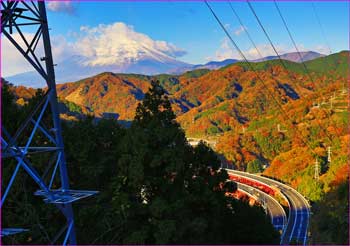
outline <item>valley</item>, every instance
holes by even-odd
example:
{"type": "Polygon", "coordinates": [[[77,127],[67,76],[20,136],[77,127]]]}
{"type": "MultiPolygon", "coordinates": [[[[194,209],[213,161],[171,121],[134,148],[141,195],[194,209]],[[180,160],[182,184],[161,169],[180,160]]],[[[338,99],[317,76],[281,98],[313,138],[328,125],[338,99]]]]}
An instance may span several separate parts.
{"type": "MultiPolygon", "coordinates": [[[[267,175],[277,178],[289,183],[312,200],[316,201],[336,184],[347,179],[346,147],[349,143],[348,120],[348,92],[346,88],[348,72],[345,68],[349,65],[348,50],[325,57],[318,58],[305,62],[311,72],[312,79],[304,72],[301,64],[285,61],[288,66],[286,71],[276,60],[253,63],[255,71],[251,71],[244,63],[236,63],[216,70],[202,69],[186,72],[181,75],[170,75],[166,74],[151,76],[132,74],[118,74],[107,72],[75,82],[56,85],[63,111],[61,115],[63,119],[75,120],[88,114],[101,119],[109,115],[123,122],[132,122],[137,105],[143,98],[152,80],[158,80],[167,92],[178,121],[189,139],[196,141],[205,140],[221,155],[222,160],[240,170],[247,170],[248,166],[256,166],[267,175]],[[320,183],[314,183],[314,165],[316,158],[321,164],[320,183]],[[327,147],[332,147],[332,163],[327,162],[327,147]]],[[[23,104],[36,90],[17,86],[15,91],[18,96],[18,102],[23,104]]]]}
{"type": "MultiPolygon", "coordinates": [[[[57,85],[61,117],[68,122],[78,120],[89,116],[99,119],[103,118],[116,119],[122,126],[129,126],[133,120],[136,108],[148,90],[152,80],[158,80],[165,90],[177,119],[183,129],[190,144],[197,145],[200,141],[204,141],[215,150],[224,167],[255,173],[262,173],[266,176],[279,180],[290,185],[310,200],[317,210],[329,205],[329,201],[323,199],[341,188],[348,179],[348,162],[350,137],[349,130],[349,93],[347,87],[349,75],[349,51],[345,51],[325,57],[317,58],[305,63],[311,71],[311,78],[304,73],[300,63],[288,62],[288,71],[280,66],[277,61],[266,61],[253,63],[254,72],[243,63],[232,64],[216,70],[202,69],[186,72],[180,75],[170,75],[166,74],[151,76],[132,74],[118,74],[107,72],[75,82],[57,85]],[[318,163],[318,174],[316,180],[315,167],[316,159],[318,163]]],[[[21,86],[10,88],[16,96],[17,104],[24,105],[36,93],[36,89],[21,86]]],[[[311,222],[312,231],[317,235],[321,233],[315,221],[325,220],[317,216],[311,222]]]]}

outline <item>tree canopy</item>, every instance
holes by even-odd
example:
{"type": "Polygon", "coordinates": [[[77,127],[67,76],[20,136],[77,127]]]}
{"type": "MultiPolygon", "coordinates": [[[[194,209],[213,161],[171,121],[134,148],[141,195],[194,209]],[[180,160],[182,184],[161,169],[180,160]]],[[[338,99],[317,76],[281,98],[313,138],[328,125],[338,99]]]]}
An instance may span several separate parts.
{"type": "MultiPolygon", "coordinates": [[[[188,145],[184,132],[176,121],[165,91],[157,82],[152,82],[151,88],[137,108],[135,119],[130,128],[121,128],[115,120],[97,120],[90,118],[74,122],[63,122],[63,134],[71,183],[73,189],[93,189],[101,191],[96,197],[86,199],[74,204],[77,236],[80,244],[275,244],[279,243],[279,234],[275,230],[261,208],[251,206],[245,202],[228,197],[220,187],[228,178],[226,171],[219,169],[220,163],[215,152],[202,142],[196,147],[188,145]]],[[[16,216],[16,225],[26,225],[36,234],[26,233],[12,237],[10,243],[49,243],[59,229],[61,218],[52,206],[45,204],[38,198],[31,195],[35,188],[35,184],[29,181],[25,190],[18,189],[25,193],[27,198],[26,203],[31,204],[30,209],[37,212],[28,217],[24,216],[16,216]],[[53,219],[58,222],[53,224],[51,220],[43,220],[42,216],[53,219]],[[40,228],[32,221],[40,221],[40,228]]],[[[7,216],[3,222],[3,226],[12,226],[13,219],[7,216]]],[[[18,195],[12,198],[14,202],[22,198],[18,195]]],[[[19,213],[25,212],[25,208],[15,210],[19,213]]]]}

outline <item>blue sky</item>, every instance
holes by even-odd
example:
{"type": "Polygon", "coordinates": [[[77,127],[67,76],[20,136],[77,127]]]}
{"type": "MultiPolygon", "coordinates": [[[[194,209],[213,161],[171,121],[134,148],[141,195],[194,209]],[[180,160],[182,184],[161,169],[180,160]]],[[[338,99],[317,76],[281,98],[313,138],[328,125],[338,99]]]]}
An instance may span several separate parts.
{"type": "MultiPolygon", "coordinates": [[[[198,1],[158,1],[154,2],[144,1],[107,2],[97,1],[67,1],[63,2],[47,2],[49,24],[55,62],[61,62],[73,53],[90,53],[89,47],[97,46],[90,56],[90,65],[98,65],[116,61],[109,57],[101,59],[95,55],[105,47],[123,40],[122,46],[130,40],[129,35],[141,43],[146,40],[162,52],[188,63],[197,64],[205,63],[211,60],[222,60],[228,58],[241,58],[226,37],[204,2],[198,1]],[[98,34],[105,38],[97,38],[98,34]]],[[[296,42],[301,50],[313,50],[325,54],[329,53],[326,42],[313,11],[311,2],[277,2],[287,22],[296,42]]],[[[349,2],[319,2],[313,2],[325,31],[326,37],[333,52],[349,49],[349,2]]],[[[295,51],[272,1],[264,2],[251,1],[254,8],[278,50],[282,53],[295,51]]],[[[211,1],[210,4],[227,28],[238,45],[249,59],[259,58],[250,43],[226,1],[211,1]]],[[[232,4],[263,55],[275,55],[249,8],[245,1],[236,1],[232,4]]],[[[5,76],[19,73],[31,69],[25,64],[19,63],[20,56],[7,49],[7,45],[4,40],[3,45],[3,72],[5,76]]],[[[119,47],[113,47],[108,50],[114,50],[119,47]]]]}
{"type": "MultiPolygon", "coordinates": [[[[154,40],[162,40],[173,44],[183,49],[188,53],[178,59],[191,63],[203,63],[210,59],[221,58],[215,54],[225,42],[225,35],[216,22],[203,2],[177,2],[173,1],[153,2],[102,2],[86,2],[82,1],[73,4],[74,12],[70,14],[63,12],[49,12],[50,25],[53,29],[52,35],[63,35],[73,42],[74,38],[69,34],[78,32],[81,26],[95,27],[99,24],[110,24],[116,22],[122,22],[133,27],[136,32],[144,33],[154,40]]],[[[323,50],[327,51],[326,43],[313,12],[311,2],[278,2],[281,10],[297,43],[307,49],[323,50]]],[[[333,52],[348,49],[349,43],[348,35],[349,31],[349,2],[313,2],[325,31],[327,39],[333,52]]],[[[276,45],[281,47],[281,51],[293,51],[292,44],[275,8],[274,3],[270,2],[251,2],[259,17],[276,45]]],[[[240,27],[227,2],[209,2],[222,20],[228,27],[240,47],[244,50],[250,49],[251,45],[243,32],[238,35],[234,34],[240,27]]],[[[255,42],[262,47],[269,43],[260,29],[246,2],[231,2],[234,8],[240,16],[245,26],[253,37],[255,42]]]]}

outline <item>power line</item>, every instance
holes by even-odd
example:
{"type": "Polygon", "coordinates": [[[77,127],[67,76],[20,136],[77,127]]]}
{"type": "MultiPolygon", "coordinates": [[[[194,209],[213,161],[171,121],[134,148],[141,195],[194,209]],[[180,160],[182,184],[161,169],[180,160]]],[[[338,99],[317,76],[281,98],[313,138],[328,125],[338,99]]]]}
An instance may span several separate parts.
{"type": "MultiPolygon", "coordinates": [[[[247,36],[250,41],[259,55],[262,60],[263,57],[258,48],[257,47],[257,46],[253,40],[253,39],[246,28],[241,19],[237,13],[234,9],[230,1],[227,1],[229,4],[232,11],[238,20],[243,29],[247,36]]],[[[260,97],[259,99],[260,103],[262,103],[262,99],[260,97]]]]}
{"type": "MultiPolygon", "coordinates": [[[[289,76],[292,80],[292,76],[291,76],[287,67],[285,63],[278,52],[269,35],[266,30],[261,21],[250,2],[247,0],[247,3],[250,9],[254,16],[269,42],[274,51],[278,58],[278,59],[283,67],[287,70],[289,76]]],[[[309,78],[314,86],[316,87],[316,85],[305,64],[303,61],[302,57],[298,48],[285,21],[275,1],[275,5],[286,28],[295,48],[296,48],[297,52],[298,53],[305,70],[307,73],[309,78]]]]}
{"type": "MultiPolygon", "coordinates": [[[[259,25],[260,26],[269,42],[277,56],[281,64],[287,72],[290,79],[294,81],[293,82],[296,86],[295,79],[291,75],[287,67],[279,54],[272,41],[263,25],[253,7],[249,1],[250,0],[247,0],[247,3],[251,11],[255,17],[259,25]]],[[[317,123],[320,128],[321,128],[331,143],[333,141],[329,135],[321,125],[317,120],[317,123]]],[[[316,86],[311,76],[309,75],[310,78],[316,89],[316,86]]]]}
{"type": "MultiPolygon", "coordinates": [[[[305,63],[302,58],[301,54],[291,33],[286,21],[282,14],[282,13],[276,1],[277,0],[274,0],[274,3],[277,10],[285,27],[292,42],[298,54],[305,71],[308,75],[310,79],[314,85],[315,89],[316,87],[316,85],[305,63]]],[[[327,133],[327,136],[331,142],[333,142],[328,135],[327,133]]],[[[330,101],[331,107],[332,109],[332,98],[330,101]]],[[[337,136],[340,137],[338,133],[336,131],[337,136]]],[[[319,126],[321,125],[317,122],[319,126]]],[[[318,76],[317,77],[321,80],[318,76]]],[[[314,5],[313,6],[314,8],[314,5]]]]}
{"type": "Polygon", "coordinates": [[[250,41],[256,50],[260,57],[260,58],[264,58],[263,57],[252,38],[247,29],[243,23],[241,19],[237,13],[234,9],[230,1],[228,1],[229,4],[232,11],[238,20],[243,29],[247,36],[250,41]]]}
{"type": "MultiPolygon", "coordinates": [[[[316,7],[313,2],[311,4],[313,11],[314,15],[316,18],[318,25],[321,30],[321,35],[324,40],[330,54],[333,54],[330,44],[328,40],[327,36],[320,19],[318,14],[317,11],[316,7]]],[[[335,67],[335,69],[338,65],[337,62],[333,59],[330,59],[333,64],[335,67]]],[[[327,67],[327,65],[329,66],[329,61],[324,60],[324,62],[327,67]],[[326,64],[327,62],[328,64],[326,64]]]]}
{"type": "MultiPolygon", "coordinates": [[[[276,2],[275,1],[275,5],[285,26],[297,52],[298,52],[300,59],[311,81],[314,83],[314,82],[302,58],[299,50],[297,47],[296,42],[295,42],[286,22],[282,15],[282,14],[276,2]]],[[[234,9],[230,1],[228,1],[229,4],[232,11],[238,20],[243,29],[251,42],[262,59],[262,56],[254,42],[248,31],[245,27],[242,21],[237,13],[234,9]]],[[[221,23],[221,22],[207,2],[206,3],[207,5],[218,22],[232,42],[241,55],[251,68],[253,67],[250,64],[244,56],[243,52],[240,51],[237,44],[236,44],[226,30],[226,29],[221,23]]],[[[319,167],[319,166],[316,158],[315,176],[317,172],[316,180],[317,179],[318,181],[319,167]]],[[[254,69],[252,69],[263,84],[270,94],[271,95],[272,94],[268,89],[256,72],[254,69]]],[[[323,129],[330,141],[333,142],[332,141],[321,125],[317,122],[319,126],[323,129]]],[[[315,154],[316,154],[311,147],[304,142],[306,141],[303,141],[304,144],[308,146],[311,151],[315,154]]],[[[273,97],[274,100],[278,105],[281,109],[282,114],[283,113],[282,109],[277,100],[273,97]]],[[[268,36],[268,38],[272,45],[273,46],[271,39],[268,36]]],[[[274,47],[274,49],[279,57],[280,58],[278,54],[276,49],[274,47]]],[[[263,31],[264,30],[266,35],[268,34],[267,33],[263,27],[263,31]]],[[[260,24],[262,23],[259,20],[260,24]]]]}
{"type": "Polygon", "coordinates": [[[277,10],[285,27],[292,42],[297,52],[301,62],[303,66],[305,71],[308,75],[309,79],[311,80],[315,87],[316,87],[316,85],[303,59],[295,41],[289,29],[285,19],[284,18],[280,9],[276,1],[277,0],[274,0],[274,3],[277,10]]]}
{"type": "Polygon", "coordinates": [[[255,11],[253,7],[249,1],[247,0],[247,3],[251,11],[255,17],[259,25],[263,31],[269,42],[274,51],[283,67],[288,71],[288,70],[284,62],[281,57],[277,51],[277,50],[269,36],[267,32],[262,24],[255,11]]]}
{"type": "MultiPolygon", "coordinates": [[[[243,29],[251,43],[254,47],[260,58],[262,59],[264,58],[263,56],[259,50],[253,39],[243,23],[243,22],[236,11],[234,9],[230,1],[227,1],[229,4],[232,11],[238,20],[240,24],[243,28],[243,29]]],[[[262,102],[261,98],[260,101],[261,102],[262,102]]]]}
{"type": "MultiPolygon", "coordinates": [[[[314,85],[316,87],[315,83],[303,59],[295,41],[292,35],[285,19],[276,1],[277,0],[274,0],[274,3],[276,8],[283,23],[293,44],[298,54],[305,71],[308,75],[310,79],[314,85]]],[[[332,104],[332,98],[331,100],[331,106],[332,104]]],[[[337,133],[338,137],[340,136],[337,133]]],[[[318,78],[320,79],[319,76],[318,78]]]]}
{"type": "Polygon", "coordinates": [[[314,3],[311,3],[313,11],[318,23],[322,33],[322,35],[326,43],[327,47],[329,50],[330,54],[332,54],[332,51],[329,43],[327,38],[326,37],[325,32],[319,17],[317,13],[316,7],[315,7],[314,3]]]}
{"type": "MultiPolygon", "coordinates": [[[[232,43],[248,66],[255,74],[260,82],[262,83],[264,87],[276,103],[278,107],[279,107],[282,114],[284,115],[285,119],[291,120],[282,107],[274,96],[272,92],[270,91],[265,83],[261,78],[250,62],[247,59],[236,43],[231,36],[214,11],[208,3],[207,1],[204,1],[207,6],[216,20],[232,43]]],[[[303,138],[299,138],[303,143],[306,146],[316,155],[318,154],[310,147],[310,145],[305,142],[303,138]]],[[[290,125],[292,125],[292,129],[298,130],[296,127],[295,129],[293,124],[290,125]]],[[[300,131],[300,136],[304,136],[303,135],[300,131]]],[[[295,136],[299,137],[299,134],[295,136]]]]}
{"type": "Polygon", "coordinates": [[[248,61],[240,49],[232,38],[231,36],[225,27],[220,20],[211,7],[208,3],[207,1],[204,1],[207,6],[219,24],[227,36],[230,40],[233,45],[234,45],[236,49],[244,60],[245,60],[245,62],[249,63],[248,61]]]}
{"type": "MultiPolygon", "coordinates": [[[[317,15],[317,10],[315,5],[313,2],[312,5],[313,11],[318,23],[319,27],[320,27],[323,38],[325,41],[327,47],[331,55],[332,54],[333,54],[330,44],[325,31],[322,24],[318,14],[317,15]]],[[[335,65],[335,69],[338,65],[335,59],[330,59],[333,64],[335,65]]],[[[346,81],[343,85],[343,87],[345,83],[346,85],[346,81]]]]}

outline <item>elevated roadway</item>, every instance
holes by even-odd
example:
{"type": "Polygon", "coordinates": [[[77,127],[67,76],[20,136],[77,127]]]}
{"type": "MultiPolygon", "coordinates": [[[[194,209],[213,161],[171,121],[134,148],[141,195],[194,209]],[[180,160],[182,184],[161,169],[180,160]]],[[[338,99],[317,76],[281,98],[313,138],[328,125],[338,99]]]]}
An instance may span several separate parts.
{"type": "Polygon", "coordinates": [[[237,188],[242,191],[249,194],[255,198],[266,210],[271,219],[271,221],[274,227],[277,231],[283,232],[285,227],[287,223],[287,219],[286,214],[283,208],[278,202],[276,199],[263,192],[258,189],[241,183],[237,183],[237,188]]]}
{"type": "Polygon", "coordinates": [[[283,195],[287,198],[289,205],[289,210],[288,221],[285,229],[282,235],[281,240],[281,244],[298,243],[306,245],[307,241],[308,233],[308,228],[310,216],[310,206],[306,199],[299,193],[294,189],[278,181],[257,175],[239,171],[227,169],[228,174],[252,179],[265,184],[272,187],[275,187],[280,190],[283,195]]]}

